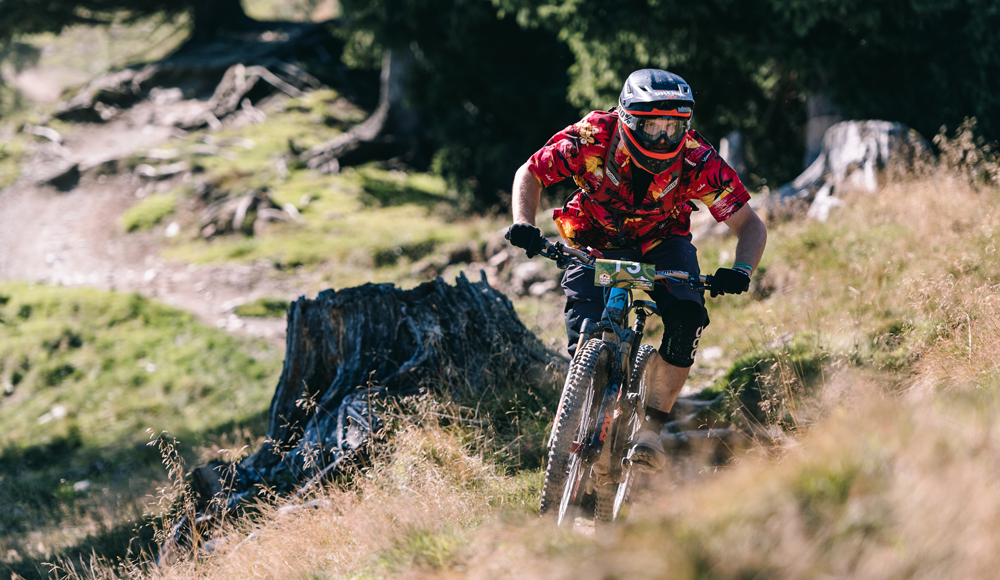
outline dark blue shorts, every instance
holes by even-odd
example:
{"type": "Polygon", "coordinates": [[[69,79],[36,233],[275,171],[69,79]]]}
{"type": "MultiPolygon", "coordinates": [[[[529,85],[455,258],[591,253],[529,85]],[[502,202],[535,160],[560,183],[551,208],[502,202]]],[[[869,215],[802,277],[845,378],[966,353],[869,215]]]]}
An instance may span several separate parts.
{"type": "MultiPolygon", "coordinates": [[[[578,341],[580,324],[586,317],[599,322],[604,308],[604,288],[595,286],[593,270],[574,265],[567,268],[561,283],[567,297],[565,317],[570,354],[574,352],[578,341]]],[[[638,249],[602,250],[604,257],[608,259],[616,259],[655,264],[657,270],[677,270],[700,274],[696,249],[690,240],[690,236],[677,236],[666,239],[644,255],[638,249]]],[[[671,305],[681,300],[694,301],[703,308],[705,303],[703,292],[695,291],[685,285],[674,284],[669,286],[659,281],[652,291],[647,292],[661,313],[666,313],[671,305]]],[[[707,327],[708,318],[706,313],[704,322],[707,327]]]]}

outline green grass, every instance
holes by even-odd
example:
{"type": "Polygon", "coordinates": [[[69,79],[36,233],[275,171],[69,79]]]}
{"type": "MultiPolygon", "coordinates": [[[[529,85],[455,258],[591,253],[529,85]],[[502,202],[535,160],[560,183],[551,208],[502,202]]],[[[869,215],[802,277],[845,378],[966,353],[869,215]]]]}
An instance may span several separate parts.
{"type": "Polygon", "coordinates": [[[284,317],[290,304],[288,300],[276,298],[260,298],[252,302],[235,307],[235,315],[246,317],[284,317]]]}
{"type": "Polygon", "coordinates": [[[122,227],[126,232],[144,231],[151,229],[157,225],[167,216],[175,212],[177,205],[177,196],[171,192],[163,194],[152,194],[138,202],[123,213],[119,220],[122,227]]]}
{"type": "Polygon", "coordinates": [[[0,554],[14,550],[20,557],[4,562],[30,568],[60,550],[99,545],[111,553],[122,553],[156,483],[164,479],[158,451],[145,445],[164,430],[179,438],[189,459],[194,448],[247,428],[257,437],[267,428],[263,418],[281,367],[281,354],[263,341],[242,340],[196,322],[192,316],[136,295],[13,283],[0,285],[0,412],[0,554]],[[89,481],[87,489],[74,489],[74,482],[89,481]]]}
{"type": "Polygon", "coordinates": [[[10,186],[16,181],[20,174],[20,170],[19,166],[22,161],[22,157],[24,148],[22,140],[14,138],[0,142],[0,189],[10,186]]]}
{"type": "MultiPolygon", "coordinates": [[[[179,150],[181,157],[196,167],[196,178],[233,197],[252,189],[265,189],[278,205],[292,204],[300,209],[298,222],[270,226],[261,234],[248,237],[239,233],[207,239],[180,236],[163,253],[167,258],[199,263],[268,261],[278,268],[318,268],[325,264],[338,264],[327,280],[337,286],[409,278],[408,265],[443,246],[480,239],[500,226],[492,220],[470,217],[442,179],[428,174],[384,170],[375,165],[344,168],[340,174],[323,175],[290,162],[284,175],[278,161],[287,159],[291,142],[298,151],[331,139],[368,115],[329,89],[322,89],[298,99],[289,99],[280,110],[270,111],[264,123],[216,132],[208,141],[225,151],[219,155],[201,155],[206,137],[200,133],[161,146],[179,150]]],[[[184,230],[196,230],[198,215],[192,215],[180,220],[184,230]]]]}

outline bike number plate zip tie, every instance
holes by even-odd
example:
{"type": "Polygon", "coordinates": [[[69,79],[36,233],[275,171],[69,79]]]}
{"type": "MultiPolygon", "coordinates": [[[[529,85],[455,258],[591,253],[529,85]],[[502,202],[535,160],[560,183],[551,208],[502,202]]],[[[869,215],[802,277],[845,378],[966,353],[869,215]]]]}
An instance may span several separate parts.
{"type": "Polygon", "coordinates": [[[594,281],[595,286],[604,287],[611,287],[628,288],[644,290],[652,290],[655,279],[655,265],[619,260],[598,259],[595,264],[594,281]]]}

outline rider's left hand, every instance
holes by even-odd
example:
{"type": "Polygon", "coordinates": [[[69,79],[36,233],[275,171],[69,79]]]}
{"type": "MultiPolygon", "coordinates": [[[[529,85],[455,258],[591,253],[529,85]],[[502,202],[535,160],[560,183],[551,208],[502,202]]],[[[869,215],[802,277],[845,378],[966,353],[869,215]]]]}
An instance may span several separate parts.
{"type": "Polygon", "coordinates": [[[711,289],[711,296],[714,297],[725,294],[739,294],[749,290],[750,276],[745,272],[739,269],[719,268],[713,277],[711,289]]]}
{"type": "Polygon", "coordinates": [[[514,246],[524,249],[528,258],[532,258],[539,253],[542,248],[544,238],[540,229],[533,225],[522,223],[516,223],[509,228],[505,236],[514,246]]]}

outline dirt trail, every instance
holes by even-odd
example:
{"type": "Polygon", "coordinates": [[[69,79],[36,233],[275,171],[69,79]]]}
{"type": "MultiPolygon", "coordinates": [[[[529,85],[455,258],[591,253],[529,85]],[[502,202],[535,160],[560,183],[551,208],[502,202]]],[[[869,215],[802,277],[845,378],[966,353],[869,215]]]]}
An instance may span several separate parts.
{"type": "Polygon", "coordinates": [[[135,151],[158,146],[171,137],[176,130],[152,125],[134,126],[125,121],[99,125],[80,125],[74,133],[66,136],[62,145],[38,141],[33,159],[26,164],[18,183],[0,192],[0,280],[21,280],[137,292],[190,312],[203,322],[225,328],[237,334],[263,337],[283,348],[286,322],[282,319],[239,318],[232,313],[234,307],[262,296],[295,296],[308,286],[309,280],[293,273],[276,280],[269,264],[198,266],[164,260],[158,256],[166,241],[161,228],[152,232],[125,234],[117,222],[121,213],[136,201],[136,192],[144,183],[132,174],[100,175],[85,171],[76,187],[65,193],[37,181],[76,162],[84,167],[127,156],[135,151]]]}

